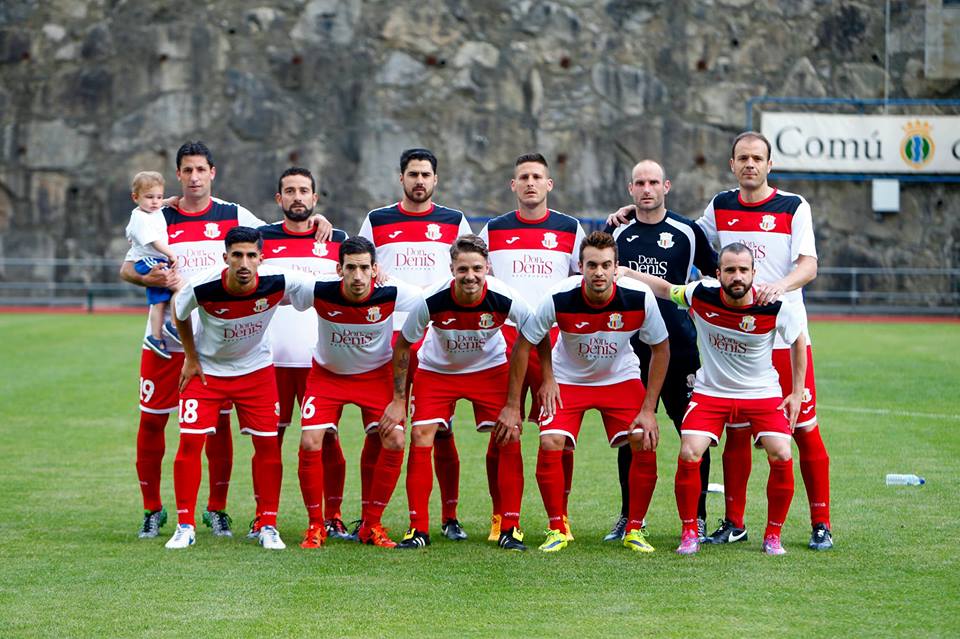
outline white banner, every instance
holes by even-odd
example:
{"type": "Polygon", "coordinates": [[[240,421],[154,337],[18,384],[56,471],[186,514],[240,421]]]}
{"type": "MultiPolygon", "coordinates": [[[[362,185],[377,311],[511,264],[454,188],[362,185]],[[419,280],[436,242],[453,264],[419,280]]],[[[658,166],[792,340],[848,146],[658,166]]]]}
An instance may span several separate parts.
{"type": "Polygon", "coordinates": [[[960,116],[932,116],[840,115],[805,113],[765,112],[761,114],[761,131],[769,140],[772,146],[773,171],[884,173],[960,173],[960,116]]]}

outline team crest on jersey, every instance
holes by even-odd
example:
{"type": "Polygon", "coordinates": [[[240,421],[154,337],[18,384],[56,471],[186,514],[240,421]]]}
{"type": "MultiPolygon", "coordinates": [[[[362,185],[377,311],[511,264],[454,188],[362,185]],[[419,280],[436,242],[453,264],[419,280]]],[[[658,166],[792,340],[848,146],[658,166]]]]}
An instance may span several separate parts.
{"type": "Polygon", "coordinates": [[[481,313],[479,320],[479,326],[484,329],[491,328],[494,324],[493,315],[489,313],[481,313]]]}
{"type": "Polygon", "coordinates": [[[657,243],[661,248],[666,249],[672,248],[675,244],[673,240],[673,234],[668,232],[660,233],[659,239],[657,243]]]}
{"type": "Polygon", "coordinates": [[[220,235],[220,229],[218,223],[210,222],[205,224],[204,235],[211,239],[217,239],[220,235]]]}
{"type": "Polygon", "coordinates": [[[554,249],[559,245],[557,239],[557,235],[552,232],[545,232],[543,237],[542,244],[545,248],[550,249],[554,249]]]}
{"type": "Polygon", "coordinates": [[[618,313],[612,313],[609,317],[607,325],[610,329],[614,330],[618,330],[623,328],[624,324],[622,314],[618,313]]]}
{"type": "Polygon", "coordinates": [[[253,308],[254,312],[259,313],[263,312],[269,308],[269,301],[265,298],[259,298],[255,303],[253,308]]]}
{"type": "Polygon", "coordinates": [[[326,242],[320,241],[316,241],[313,246],[312,253],[317,257],[324,257],[328,255],[328,251],[326,242]]]}
{"type": "Polygon", "coordinates": [[[427,225],[427,229],[425,233],[426,238],[434,241],[438,240],[442,237],[440,225],[438,224],[431,223],[427,225]]]}
{"type": "Polygon", "coordinates": [[[809,403],[812,399],[812,394],[809,388],[804,387],[801,399],[803,403],[809,403]]]}
{"type": "Polygon", "coordinates": [[[372,322],[379,322],[382,318],[381,308],[378,306],[373,306],[368,309],[366,317],[367,321],[372,322]]]}
{"type": "Polygon", "coordinates": [[[775,228],[776,224],[776,218],[772,215],[764,215],[762,218],[759,226],[761,230],[766,231],[771,231],[775,228]]]}
{"type": "Polygon", "coordinates": [[[751,332],[755,330],[756,326],[756,321],[755,317],[750,315],[745,315],[741,320],[739,326],[743,331],[747,332],[751,332]]]}

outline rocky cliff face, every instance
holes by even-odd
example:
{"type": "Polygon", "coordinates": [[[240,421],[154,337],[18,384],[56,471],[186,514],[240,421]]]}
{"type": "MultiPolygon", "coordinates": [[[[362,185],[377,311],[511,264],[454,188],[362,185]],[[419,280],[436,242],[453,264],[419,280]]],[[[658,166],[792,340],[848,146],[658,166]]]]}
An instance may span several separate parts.
{"type": "MultiPolygon", "coordinates": [[[[219,168],[214,192],[271,221],[279,214],[272,199],[278,174],[290,164],[308,166],[318,175],[322,210],[350,233],[368,209],[398,199],[398,155],[404,147],[424,145],[440,157],[438,201],[481,217],[513,208],[508,182],[516,155],[538,149],[549,159],[557,185],[550,205],[582,217],[601,216],[625,202],[630,166],[643,156],[662,160],[674,184],[667,205],[695,218],[713,193],[732,184],[726,166],[731,138],[745,126],[745,101],[753,95],[880,98],[888,78],[891,97],[960,98],[957,80],[923,78],[925,8],[907,0],[891,2],[890,77],[884,78],[884,3],[849,0],[705,0],[513,1],[423,0],[417,3],[350,0],[213,1],[202,3],[46,0],[13,0],[0,7],[0,256],[121,257],[127,245],[121,235],[130,209],[129,180],[138,169],[162,170],[174,194],[174,153],[183,140],[202,139],[212,147],[219,168]]],[[[805,194],[812,203],[824,265],[956,266],[960,213],[956,185],[905,185],[901,213],[879,222],[871,212],[869,183],[787,182],[782,187],[805,194]]]]}

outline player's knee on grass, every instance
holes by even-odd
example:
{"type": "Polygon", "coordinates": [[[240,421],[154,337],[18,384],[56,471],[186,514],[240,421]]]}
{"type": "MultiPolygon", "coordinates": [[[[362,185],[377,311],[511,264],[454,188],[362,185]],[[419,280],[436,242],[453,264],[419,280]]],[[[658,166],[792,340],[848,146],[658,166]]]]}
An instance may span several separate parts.
{"type": "Polygon", "coordinates": [[[439,424],[435,422],[433,423],[416,425],[411,428],[411,444],[419,447],[424,446],[432,446],[436,438],[440,437],[439,428],[439,424]]]}
{"type": "Polygon", "coordinates": [[[302,431],[300,446],[304,451],[316,451],[321,450],[325,437],[326,429],[322,430],[308,430],[302,431]]]}
{"type": "Polygon", "coordinates": [[[403,450],[405,442],[404,431],[394,428],[389,434],[382,438],[382,445],[389,450],[403,450]]]}
{"type": "Polygon", "coordinates": [[[548,434],[546,435],[541,435],[540,440],[540,448],[546,450],[563,450],[567,443],[567,436],[556,434],[548,434]]]}
{"type": "Polygon", "coordinates": [[[761,438],[761,443],[768,455],[769,459],[776,461],[787,461],[792,459],[792,453],[791,442],[789,438],[781,437],[765,436],[761,438]]]}

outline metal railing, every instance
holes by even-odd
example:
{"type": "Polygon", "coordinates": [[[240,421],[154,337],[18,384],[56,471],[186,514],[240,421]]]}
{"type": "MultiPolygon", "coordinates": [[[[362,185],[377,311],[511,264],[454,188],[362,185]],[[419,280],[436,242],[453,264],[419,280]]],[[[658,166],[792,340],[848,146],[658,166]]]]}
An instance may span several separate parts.
{"type": "MultiPolygon", "coordinates": [[[[820,267],[817,279],[804,293],[808,309],[813,312],[840,313],[924,314],[960,317],[960,269],[944,268],[824,267],[820,267]]],[[[0,308],[15,306],[61,307],[81,307],[91,312],[102,307],[132,307],[145,306],[144,289],[120,281],[118,274],[120,260],[101,258],[65,259],[61,258],[0,258],[0,308]]]]}

